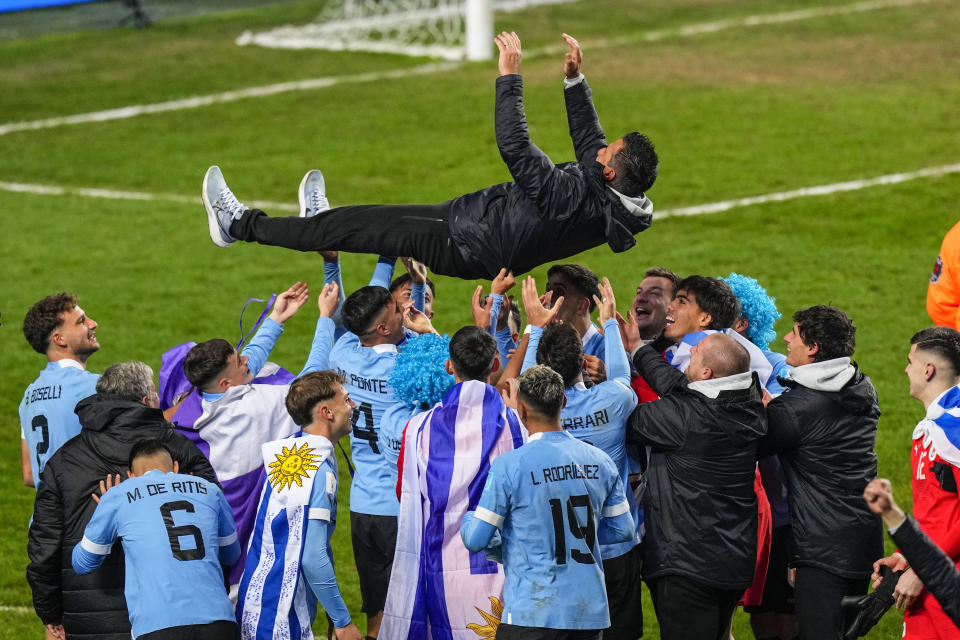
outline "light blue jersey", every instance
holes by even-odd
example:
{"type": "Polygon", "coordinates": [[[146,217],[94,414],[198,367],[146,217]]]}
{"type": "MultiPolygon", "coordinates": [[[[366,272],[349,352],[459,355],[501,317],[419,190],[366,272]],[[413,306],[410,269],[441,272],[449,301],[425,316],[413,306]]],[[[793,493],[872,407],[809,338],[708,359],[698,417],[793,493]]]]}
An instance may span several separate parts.
{"type": "Polygon", "coordinates": [[[478,551],[486,547],[500,528],[501,551],[505,574],[503,622],[514,625],[561,629],[604,629],[610,624],[599,544],[630,540],[635,529],[618,470],[608,455],[561,430],[531,435],[527,444],[494,460],[475,513],[463,518],[462,537],[468,549],[478,551]]]}
{"type": "Polygon", "coordinates": [[[194,476],[152,470],[135,478],[128,479],[104,494],[85,530],[83,538],[73,550],[72,563],[78,574],[88,573],[98,567],[117,538],[121,538],[125,557],[125,593],[133,634],[137,636],[170,627],[203,624],[234,619],[233,608],[227,595],[220,563],[231,564],[239,558],[240,550],[231,510],[223,494],[215,484],[194,476]]]}
{"type": "Polygon", "coordinates": [[[330,364],[345,380],[344,387],[357,405],[353,414],[353,429],[350,436],[352,456],[356,470],[351,487],[350,508],[353,512],[372,515],[397,516],[399,507],[395,492],[396,468],[391,466],[381,451],[378,436],[383,413],[398,401],[388,381],[395,364],[398,351],[396,346],[387,344],[370,347],[362,346],[355,334],[347,332],[337,341],[330,355],[330,364]]]}
{"type": "Polygon", "coordinates": [[[96,385],[99,375],[86,371],[80,363],[69,359],[63,359],[49,364],[41,372],[37,379],[27,387],[19,408],[22,438],[26,440],[30,456],[34,487],[39,487],[41,473],[48,459],[65,443],[80,432],[81,426],[74,409],[79,401],[96,393],[96,385]]]}
{"type": "MultiPolygon", "coordinates": [[[[582,338],[583,349],[585,354],[598,357],[608,366],[606,362],[605,342],[604,335],[600,333],[595,324],[591,323],[587,331],[582,338]]],[[[614,327],[619,335],[619,328],[615,323],[614,327]]],[[[604,324],[605,331],[609,331],[604,324]]]]}
{"type": "Polygon", "coordinates": [[[394,484],[396,483],[397,477],[399,455],[403,439],[403,432],[409,420],[416,415],[424,411],[402,403],[396,403],[384,411],[381,421],[378,437],[379,448],[390,466],[394,484]]]}

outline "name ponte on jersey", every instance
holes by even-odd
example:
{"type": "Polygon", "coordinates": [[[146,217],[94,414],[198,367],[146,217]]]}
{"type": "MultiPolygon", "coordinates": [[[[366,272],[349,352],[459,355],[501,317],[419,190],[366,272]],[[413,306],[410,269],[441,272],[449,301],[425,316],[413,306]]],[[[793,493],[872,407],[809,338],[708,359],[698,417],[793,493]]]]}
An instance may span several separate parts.
{"type": "Polygon", "coordinates": [[[386,395],[390,393],[386,379],[370,378],[366,378],[338,368],[336,372],[347,381],[347,384],[359,390],[382,394],[386,395]]]}
{"type": "Polygon", "coordinates": [[[606,409],[584,415],[572,416],[566,417],[562,419],[562,428],[565,430],[571,430],[594,427],[609,424],[609,419],[607,409],[606,409]]]}
{"type": "Polygon", "coordinates": [[[532,471],[530,473],[533,486],[549,482],[557,482],[574,479],[599,479],[599,465],[595,464],[585,464],[583,465],[575,463],[543,468],[541,471],[542,475],[542,482],[537,480],[536,474],[532,471]]]}
{"type": "MultiPolygon", "coordinates": [[[[149,496],[171,493],[194,494],[208,494],[207,487],[199,481],[188,480],[186,481],[175,481],[168,483],[162,482],[146,484],[145,488],[149,496]]],[[[132,491],[127,491],[126,494],[128,504],[144,497],[139,486],[132,491]]]]}
{"type": "Polygon", "coordinates": [[[24,395],[25,404],[27,405],[40,401],[58,399],[62,396],[62,385],[55,384],[42,387],[34,388],[24,395]]]}

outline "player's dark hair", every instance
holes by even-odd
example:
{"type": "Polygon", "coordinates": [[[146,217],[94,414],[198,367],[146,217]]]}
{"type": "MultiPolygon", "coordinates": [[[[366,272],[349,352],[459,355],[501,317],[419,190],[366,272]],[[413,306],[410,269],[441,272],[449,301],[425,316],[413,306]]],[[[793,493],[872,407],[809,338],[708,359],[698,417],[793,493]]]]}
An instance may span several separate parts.
{"type": "Polygon", "coordinates": [[[682,279],[674,272],[667,268],[658,266],[647,269],[644,274],[644,278],[654,277],[667,279],[671,282],[672,288],[670,299],[675,298],[676,294],[679,289],[679,285],[682,279]]]}
{"type": "Polygon", "coordinates": [[[800,337],[803,343],[809,347],[818,345],[819,349],[814,358],[815,363],[836,358],[852,356],[855,346],[855,335],[856,329],[851,319],[840,309],[825,305],[817,305],[808,308],[799,310],[793,314],[793,319],[798,327],[800,337]]]}
{"type": "Polygon", "coordinates": [[[333,371],[328,370],[308,373],[297,379],[291,384],[285,402],[286,408],[294,422],[301,427],[308,425],[312,422],[312,414],[317,404],[329,400],[337,394],[337,386],[345,383],[341,375],[333,371]]]}
{"type": "Polygon", "coordinates": [[[389,290],[379,286],[365,286],[355,291],[344,301],[341,312],[343,324],[346,329],[358,336],[362,336],[370,332],[378,316],[388,304],[393,304],[393,299],[389,290]]]}
{"type": "Polygon", "coordinates": [[[704,276],[692,275],[681,280],[677,286],[677,291],[683,290],[692,297],[701,310],[711,315],[711,323],[705,328],[719,330],[731,327],[740,316],[741,310],[739,301],[729,285],[718,279],[704,276]]]}
{"type": "Polygon", "coordinates": [[[559,422],[560,413],[564,405],[565,389],[561,375],[547,366],[538,364],[525,371],[516,379],[519,399],[531,409],[545,419],[551,421],[555,420],[559,422]]]}
{"type": "Polygon", "coordinates": [[[952,369],[951,378],[960,375],[960,332],[948,327],[935,326],[923,329],[915,333],[910,340],[910,345],[916,345],[916,350],[928,352],[936,355],[947,362],[952,369]]]}
{"type": "Polygon", "coordinates": [[[561,375],[565,389],[573,385],[581,374],[584,357],[582,340],[578,333],[572,326],[564,324],[552,324],[544,329],[538,345],[536,356],[536,362],[549,367],[561,375]]]}
{"type": "Polygon", "coordinates": [[[150,457],[158,453],[165,452],[173,460],[173,454],[163,441],[158,438],[150,438],[137,441],[130,450],[128,461],[128,468],[132,470],[134,460],[140,457],[150,457]]]}
{"type": "Polygon", "coordinates": [[[226,340],[220,338],[216,338],[195,345],[188,353],[183,363],[184,375],[191,384],[201,390],[216,378],[224,369],[230,356],[236,353],[236,349],[226,340]]]}
{"type": "Polygon", "coordinates": [[[556,275],[564,277],[580,293],[589,300],[591,313],[595,308],[595,303],[592,296],[600,297],[599,288],[599,278],[593,271],[586,267],[578,264],[558,264],[550,267],[547,274],[548,279],[556,275]]]}
{"type": "MultiPolygon", "coordinates": [[[[392,280],[389,286],[389,290],[391,294],[395,293],[398,289],[410,282],[412,287],[412,276],[408,273],[403,273],[392,280]]],[[[426,283],[432,293],[436,296],[435,286],[434,282],[428,277],[426,279],[426,283]]]]}
{"type": "Polygon", "coordinates": [[[632,132],[623,137],[624,146],[612,159],[610,165],[616,172],[616,176],[610,184],[612,188],[626,196],[633,197],[642,196],[654,183],[658,174],[658,158],[653,144],[646,136],[636,132],[632,132]]]}
{"type": "Polygon", "coordinates": [[[49,346],[50,337],[55,330],[62,326],[63,322],[62,314],[76,307],[77,299],[75,295],[62,292],[45,297],[34,304],[27,313],[24,320],[22,330],[27,341],[36,352],[45,355],[49,346]]]}
{"type": "Polygon", "coordinates": [[[459,378],[463,380],[475,380],[486,381],[493,367],[494,360],[498,353],[496,342],[487,332],[477,326],[466,326],[458,330],[451,339],[449,347],[450,359],[459,378]]]}

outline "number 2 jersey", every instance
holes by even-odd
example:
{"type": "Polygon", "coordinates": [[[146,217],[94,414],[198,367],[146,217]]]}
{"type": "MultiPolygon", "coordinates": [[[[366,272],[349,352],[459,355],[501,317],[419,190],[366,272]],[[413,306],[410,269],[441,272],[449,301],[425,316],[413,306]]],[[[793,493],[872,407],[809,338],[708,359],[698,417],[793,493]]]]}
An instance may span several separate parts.
{"type": "Polygon", "coordinates": [[[176,626],[203,624],[234,619],[233,607],[226,593],[221,566],[221,548],[236,561],[240,551],[231,510],[221,490],[214,484],[195,476],[152,470],[141,476],[128,479],[104,494],[85,530],[83,538],[73,551],[73,567],[79,573],[86,573],[98,567],[117,538],[121,538],[125,555],[125,594],[134,636],[176,626]]]}
{"type": "Polygon", "coordinates": [[[503,622],[514,625],[561,629],[603,629],[610,624],[597,530],[603,518],[623,517],[622,540],[634,534],[634,527],[618,470],[608,455],[596,447],[580,441],[563,431],[532,434],[525,445],[494,460],[474,517],[501,529],[503,566],[505,574],[503,622]]]}

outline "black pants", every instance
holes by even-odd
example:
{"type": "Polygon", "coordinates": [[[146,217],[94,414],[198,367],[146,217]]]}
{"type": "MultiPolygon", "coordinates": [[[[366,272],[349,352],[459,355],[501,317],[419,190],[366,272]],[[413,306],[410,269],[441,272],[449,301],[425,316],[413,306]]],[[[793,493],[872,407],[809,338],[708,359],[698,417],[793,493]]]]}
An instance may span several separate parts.
{"type": "Polygon", "coordinates": [[[434,273],[467,279],[486,278],[486,274],[468,267],[450,237],[448,224],[450,202],[430,205],[370,205],[337,207],[310,218],[290,217],[269,217],[261,210],[248,210],[230,226],[230,235],[239,240],[303,251],[336,250],[348,252],[411,257],[427,265],[434,273]]]}
{"type": "Polygon", "coordinates": [[[233,640],[237,635],[237,626],[235,622],[220,620],[212,623],[171,627],[138,636],[138,640],[233,640]]]}
{"type": "Polygon", "coordinates": [[[495,636],[496,640],[601,640],[601,630],[573,630],[530,627],[500,623],[495,636]]]}
{"type": "Polygon", "coordinates": [[[727,640],[731,620],[736,607],[745,589],[733,590],[718,589],[684,577],[671,575],[659,578],[650,582],[649,586],[660,630],[662,640],[727,640]]]}
{"type": "Polygon", "coordinates": [[[394,557],[397,535],[398,517],[364,514],[351,511],[350,515],[353,552],[358,575],[362,601],[362,611],[369,616],[374,616],[384,608],[394,557]]]}
{"type": "Polygon", "coordinates": [[[602,561],[611,622],[611,626],[604,631],[603,636],[604,640],[635,640],[643,635],[642,593],[642,580],[641,576],[643,555],[641,545],[637,544],[625,554],[615,558],[606,559],[602,561]]]}
{"type": "Polygon", "coordinates": [[[794,589],[795,605],[801,640],[835,640],[841,637],[843,631],[857,613],[853,608],[845,610],[840,605],[843,596],[867,594],[869,578],[857,579],[844,578],[818,568],[800,565],[797,569],[794,589]]]}

